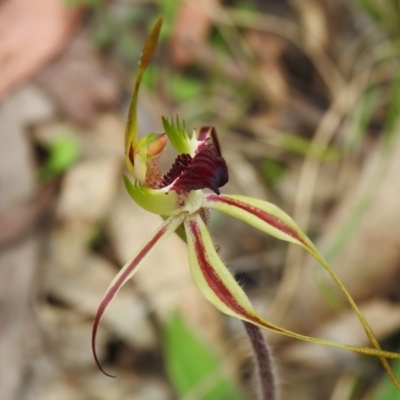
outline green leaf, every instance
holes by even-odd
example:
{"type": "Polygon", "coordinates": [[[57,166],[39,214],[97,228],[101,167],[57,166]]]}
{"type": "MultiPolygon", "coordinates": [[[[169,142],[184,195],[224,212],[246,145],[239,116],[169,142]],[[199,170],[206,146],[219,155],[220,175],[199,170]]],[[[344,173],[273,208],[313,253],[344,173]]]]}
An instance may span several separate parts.
{"type": "Polygon", "coordinates": [[[161,70],[157,65],[150,65],[147,70],[145,76],[144,74],[142,82],[145,87],[150,90],[156,91],[156,89],[157,85],[160,80],[161,70]]]}
{"type": "Polygon", "coordinates": [[[160,37],[160,41],[163,42],[169,38],[170,38],[172,33],[172,29],[175,19],[177,13],[180,8],[181,4],[181,0],[170,1],[160,0],[158,2],[159,14],[163,16],[164,20],[164,26],[161,32],[160,37]]]}
{"type": "Polygon", "coordinates": [[[292,152],[296,154],[305,155],[319,159],[325,161],[336,161],[341,159],[342,155],[340,150],[333,147],[316,146],[312,142],[307,139],[289,133],[285,133],[278,136],[276,142],[278,146],[288,151],[292,152]]]}
{"type": "Polygon", "coordinates": [[[239,392],[238,388],[221,373],[221,362],[190,330],[178,314],[174,314],[168,323],[164,326],[163,333],[163,337],[165,357],[167,372],[179,396],[182,396],[192,391],[201,393],[197,399],[206,400],[244,400],[247,398],[239,392]]]}
{"type": "Polygon", "coordinates": [[[179,103],[191,100],[197,97],[202,93],[204,86],[200,81],[195,79],[175,74],[172,78],[169,83],[169,87],[170,93],[172,98],[179,103]]]}
{"type": "Polygon", "coordinates": [[[380,6],[375,1],[371,0],[357,0],[357,2],[361,8],[363,8],[375,22],[380,22],[382,18],[382,11],[380,6]]]}
{"type": "Polygon", "coordinates": [[[93,8],[97,8],[100,7],[100,6],[103,1],[104,0],[65,0],[63,1],[65,5],[71,7],[80,6],[84,6],[93,8]]]}
{"type": "MultiPolygon", "coordinates": [[[[400,400],[400,392],[393,384],[389,377],[385,376],[382,380],[374,394],[369,400],[400,400]]],[[[396,376],[400,376],[400,362],[397,361],[393,363],[393,369],[396,376]]]]}
{"type": "Polygon", "coordinates": [[[398,70],[394,78],[392,84],[388,107],[389,105],[384,131],[386,144],[391,146],[391,142],[390,140],[396,133],[399,125],[400,105],[400,95],[399,97],[400,89],[400,73],[398,70]]]}
{"type": "Polygon", "coordinates": [[[261,166],[261,172],[263,177],[266,181],[268,184],[273,185],[279,182],[280,180],[283,176],[285,172],[284,166],[282,164],[275,160],[268,158],[266,158],[262,161],[261,166]]]}
{"type": "Polygon", "coordinates": [[[347,153],[353,149],[359,148],[362,140],[368,132],[368,128],[373,118],[378,105],[381,88],[377,87],[374,87],[367,90],[360,99],[353,113],[344,146],[344,152],[347,153]]]}
{"type": "Polygon", "coordinates": [[[79,144],[73,137],[67,136],[59,138],[52,143],[50,145],[48,149],[49,153],[49,157],[46,163],[39,171],[38,175],[40,181],[48,181],[67,170],[71,166],[73,165],[80,155],[80,149],[79,144]]]}

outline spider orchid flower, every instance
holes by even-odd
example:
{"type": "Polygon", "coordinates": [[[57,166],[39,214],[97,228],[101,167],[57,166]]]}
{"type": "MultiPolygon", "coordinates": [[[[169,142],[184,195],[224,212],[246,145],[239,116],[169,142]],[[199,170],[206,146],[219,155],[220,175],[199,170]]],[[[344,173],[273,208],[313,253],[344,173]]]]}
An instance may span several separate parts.
{"type": "Polygon", "coordinates": [[[349,350],[357,353],[379,357],[384,368],[399,389],[400,384],[386,359],[400,359],[400,354],[382,350],[370,327],[349,293],[312,243],[289,216],[276,206],[267,202],[243,196],[220,194],[220,189],[228,180],[228,171],[219,146],[215,129],[209,127],[201,128],[198,133],[189,134],[184,122],[162,119],[165,133],[159,134],[152,133],[140,139],[137,136],[137,116],[136,112],[139,87],[144,73],[155,49],[162,23],[161,17],[155,25],[144,48],[139,64],[139,68],[129,112],[125,138],[126,165],[133,178],[133,182],[125,175],[124,182],[129,194],[137,204],[150,212],[161,215],[164,221],[123,267],[109,286],[95,316],[92,334],[92,347],[95,360],[101,371],[107,375],[102,368],[96,354],[95,347],[96,335],[101,319],[110,303],[119,290],[138,270],[150,253],[175,231],[187,242],[190,269],[193,279],[201,293],[222,312],[271,331],[302,340],[349,350]],[[357,315],[373,347],[353,346],[301,335],[268,322],[256,312],[247,296],[221,260],[216,250],[207,227],[209,209],[219,211],[244,222],[278,239],[297,244],[313,256],[328,272],[342,291],[357,315]],[[164,149],[169,139],[178,154],[174,163],[168,173],[163,174],[156,164],[164,149]]]}

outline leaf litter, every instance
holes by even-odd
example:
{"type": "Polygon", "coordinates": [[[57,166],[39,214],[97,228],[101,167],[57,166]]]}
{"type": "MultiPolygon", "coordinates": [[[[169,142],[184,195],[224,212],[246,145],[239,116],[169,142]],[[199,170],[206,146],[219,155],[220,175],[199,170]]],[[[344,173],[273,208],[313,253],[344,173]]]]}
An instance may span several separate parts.
{"type": "MultiPolygon", "coordinates": [[[[47,17],[53,39],[47,49],[25,44],[26,54],[19,54],[15,44],[0,47],[0,59],[9,48],[16,67],[9,68],[0,90],[4,100],[0,107],[2,149],[10,149],[8,162],[2,157],[0,222],[2,226],[0,265],[1,297],[6,305],[0,319],[9,324],[11,331],[0,330],[0,345],[14,361],[14,379],[0,378],[7,399],[84,399],[88,398],[165,399],[178,398],[167,373],[160,337],[170,313],[179,310],[184,321],[220,360],[229,359],[237,381],[249,389],[249,381],[244,378],[249,367],[243,352],[243,336],[237,324],[227,321],[201,300],[187,273],[185,251],[178,238],[171,239],[148,263],[148,270],[121,293],[100,334],[99,353],[119,378],[113,382],[99,375],[89,356],[89,329],[99,297],[111,278],[158,219],[142,215],[121,191],[123,132],[126,111],[123,93],[132,91],[129,85],[132,68],[111,52],[99,52],[90,42],[91,27],[81,19],[83,9],[88,18],[100,18],[96,6],[81,5],[76,9],[64,9],[47,17]],[[39,188],[34,172],[41,166],[34,158],[38,143],[45,147],[67,130],[77,141],[82,152],[76,162],[58,177],[47,196],[46,187],[39,188]],[[23,330],[33,333],[23,348],[23,330]],[[71,60],[88,73],[72,68],[71,60]],[[73,31],[80,35],[67,45],[73,31]],[[33,83],[23,83],[39,72],[33,83]],[[11,271],[9,260],[20,267],[11,271]],[[57,27],[60,15],[68,16],[57,27]]],[[[291,2],[287,8],[276,8],[272,1],[269,8],[254,0],[252,10],[215,2],[204,15],[187,1],[175,10],[177,17],[171,21],[171,46],[177,46],[176,34],[187,25],[202,49],[180,58],[166,48],[160,50],[165,56],[157,59],[164,81],[175,64],[183,75],[199,81],[204,89],[198,93],[200,108],[192,117],[221,127],[223,141],[227,143],[230,168],[235,170],[237,191],[269,195],[291,213],[299,183],[298,171],[316,141],[314,133],[341,90],[340,78],[326,83],[320,69],[328,57],[337,69],[342,65],[337,50],[347,51],[344,38],[359,35],[354,12],[344,7],[344,14],[352,22],[343,28],[337,8],[299,8],[299,2],[291,2]],[[258,17],[282,18],[309,33],[306,56],[275,29],[259,31],[258,17]],[[237,62],[221,43],[218,28],[233,23],[251,51],[241,62],[246,72],[225,74],[237,62]],[[278,161],[285,172],[277,182],[265,180],[258,167],[268,157],[278,161]],[[219,91],[224,84],[226,97],[244,116],[229,114],[219,91]],[[302,140],[303,152],[292,152],[291,135],[302,140]],[[268,130],[287,141],[271,141],[268,130]],[[322,19],[330,17],[331,24],[327,30],[322,19]],[[197,32],[190,20],[202,25],[197,32]],[[259,134],[265,124],[265,136],[259,134]]],[[[374,125],[366,124],[358,146],[342,157],[354,157],[345,167],[354,184],[336,187],[341,157],[319,161],[319,183],[313,187],[309,232],[332,257],[334,267],[376,328],[377,337],[392,348],[400,328],[398,303],[388,297],[398,276],[398,196],[397,135],[393,134],[392,152],[382,158],[388,160],[368,205],[359,209],[380,164],[384,113],[375,113],[374,125]]],[[[353,374],[356,383],[348,385],[340,398],[356,398],[356,386],[363,386],[363,398],[369,398],[377,366],[342,353],[321,355],[320,348],[269,337],[276,344],[275,357],[282,368],[282,399],[328,399],[341,374],[353,374]]],[[[279,290],[286,249],[213,215],[211,221],[217,242],[245,287],[249,289],[262,312],[267,316],[274,298],[266,290],[279,290]],[[246,262],[235,262],[243,256],[246,262]]],[[[332,306],[340,297],[332,291],[333,304],[325,291],[324,276],[316,274],[310,261],[306,260],[288,297],[290,306],[274,312],[286,327],[313,334],[363,344],[365,339],[352,324],[352,318],[345,308],[332,306]]],[[[345,118],[352,118],[353,107],[342,107],[326,149],[340,151],[347,136],[345,118]]],[[[170,100],[160,77],[153,89],[169,116],[188,105],[179,103],[179,96],[170,100]]],[[[145,91],[139,109],[148,131],[157,131],[151,93],[145,91]]],[[[19,0],[0,3],[0,30],[6,26],[2,19],[11,6],[19,8],[19,0]]],[[[7,41],[21,36],[21,24],[11,24],[7,41]]],[[[125,28],[143,34],[148,30],[142,20],[125,28]]],[[[371,84],[368,80],[357,88],[360,99],[371,84]]],[[[341,71],[345,86],[354,80],[349,71],[341,71]]],[[[365,28],[380,30],[370,19],[362,20],[365,28]]],[[[150,22],[156,9],[143,8],[150,22]]],[[[364,63],[374,78],[376,65],[364,63]]],[[[8,366],[0,360],[0,371],[8,366]]],[[[389,126],[397,127],[395,118],[389,126]]]]}

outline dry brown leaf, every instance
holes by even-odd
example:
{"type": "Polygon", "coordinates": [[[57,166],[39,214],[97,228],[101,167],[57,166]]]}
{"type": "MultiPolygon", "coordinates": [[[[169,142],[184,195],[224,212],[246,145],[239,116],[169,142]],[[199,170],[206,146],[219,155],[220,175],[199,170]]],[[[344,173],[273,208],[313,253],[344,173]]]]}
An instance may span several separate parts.
{"type": "MultiPolygon", "coordinates": [[[[319,368],[324,367],[333,367],[339,363],[342,364],[353,361],[360,356],[345,350],[329,348],[325,346],[317,346],[313,344],[301,342],[297,342],[284,349],[280,356],[286,361],[293,362],[299,362],[306,365],[312,365],[319,368]]],[[[368,345],[368,340],[360,323],[354,313],[347,311],[340,314],[334,319],[319,327],[316,331],[312,333],[312,336],[324,338],[338,342],[363,346],[368,345]]],[[[378,299],[372,300],[362,305],[361,309],[367,319],[371,325],[377,338],[382,339],[396,332],[400,327],[400,306],[396,304],[392,304],[387,301],[378,299]]]]}
{"type": "MultiPolygon", "coordinates": [[[[24,345],[27,339],[27,334],[33,336],[30,315],[31,293],[35,277],[36,265],[39,249],[39,240],[31,235],[18,242],[0,251],[0,377],[1,399],[16,400],[22,384],[24,363],[26,356],[24,345]]],[[[29,145],[26,138],[25,125],[42,118],[49,118],[53,111],[51,105],[32,87],[28,86],[9,97],[0,107],[0,210],[4,211],[14,203],[23,202],[35,195],[36,189],[33,164],[30,156],[29,145]]]]}
{"type": "Polygon", "coordinates": [[[57,209],[57,217],[64,221],[75,220],[80,220],[90,224],[97,223],[103,219],[110,208],[112,200],[116,193],[120,176],[121,166],[120,162],[114,158],[108,157],[97,159],[84,161],[76,165],[67,172],[62,185],[62,190],[60,200],[57,209]]]}
{"type": "Polygon", "coordinates": [[[290,0],[291,4],[299,14],[299,17],[304,28],[304,41],[309,50],[315,52],[319,52],[327,47],[329,41],[328,18],[325,11],[323,2],[319,0],[290,0]]]}
{"type": "Polygon", "coordinates": [[[37,80],[42,87],[54,98],[61,110],[66,116],[75,121],[82,124],[90,124],[94,122],[96,118],[104,109],[117,103],[119,87],[117,83],[98,55],[88,41],[82,37],[78,37],[73,41],[63,53],[61,57],[56,60],[37,76],[37,80]]]}
{"type": "Polygon", "coordinates": [[[242,154],[233,148],[234,149],[227,148],[224,152],[224,157],[229,166],[235,167],[230,169],[231,180],[234,179],[238,189],[231,192],[233,193],[238,192],[250,197],[264,199],[268,199],[268,190],[263,186],[261,176],[252,165],[242,154]]]}
{"type": "Polygon", "coordinates": [[[143,374],[135,373],[118,372],[117,379],[108,379],[97,371],[92,374],[86,374],[78,377],[77,382],[80,387],[84,388],[87,398],[99,400],[108,400],[112,399],[129,400],[169,400],[174,398],[169,387],[166,382],[155,376],[144,376],[143,374]]]}
{"type": "MultiPolygon", "coordinates": [[[[361,218],[353,224],[355,229],[332,262],[331,266],[343,282],[356,301],[366,300],[386,290],[392,282],[399,270],[400,249],[400,211],[398,200],[400,196],[400,141],[397,137],[393,144],[387,171],[382,175],[379,183],[374,190],[370,206],[361,214],[361,218]]],[[[335,310],[329,305],[322,287],[331,287],[336,292],[334,285],[326,274],[316,274],[315,262],[309,259],[299,278],[292,304],[283,323],[287,328],[299,331],[309,331],[313,329],[332,314],[335,310]]],[[[378,167],[382,162],[381,154],[382,149],[378,147],[371,154],[362,174],[359,185],[347,195],[326,225],[325,234],[317,245],[322,252],[331,246],[343,226],[351,218],[360,202],[365,200],[366,193],[370,192],[372,183],[378,167]]]]}
{"type": "Polygon", "coordinates": [[[286,41],[279,37],[268,32],[256,31],[250,31],[246,33],[246,39],[251,49],[258,60],[257,71],[257,79],[259,82],[259,88],[270,103],[280,106],[285,102],[288,93],[287,80],[280,61],[286,46],[286,41]]]}
{"type": "MultiPolygon", "coordinates": [[[[74,370],[95,369],[91,347],[88,343],[88,339],[91,335],[92,324],[90,320],[84,317],[79,313],[74,310],[64,308],[50,305],[46,303],[39,303],[35,310],[38,324],[42,333],[42,344],[36,344],[38,353],[32,352],[31,356],[34,360],[36,354],[46,355],[51,358],[62,368],[74,370]]],[[[98,338],[99,356],[102,358],[105,352],[108,335],[102,329],[98,338]]]]}
{"type": "Polygon", "coordinates": [[[181,5],[175,21],[170,41],[171,52],[173,61],[178,67],[184,67],[194,59],[199,57],[195,56],[204,52],[204,48],[207,47],[207,38],[212,25],[211,16],[214,9],[219,4],[220,0],[206,0],[200,1],[184,0],[181,5]]]}
{"type": "MultiPolygon", "coordinates": [[[[54,297],[80,312],[93,317],[101,299],[107,287],[118,269],[102,258],[90,254],[89,242],[98,231],[100,225],[110,210],[118,186],[121,164],[115,157],[108,157],[89,159],[81,162],[69,170],[66,174],[62,186],[56,214],[60,224],[53,232],[49,241],[50,250],[46,262],[46,291],[54,297]]],[[[128,287],[121,291],[104,317],[104,326],[135,347],[147,349],[155,346],[156,340],[154,332],[144,310],[144,306],[132,290],[128,287]]]]}
{"type": "MultiPolygon", "coordinates": [[[[68,305],[81,314],[88,315],[94,317],[100,301],[117,270],[115,266],[103,258],[87,253],[83,255],[79,261],[73,264],[66,261],[61,255],[65,253],[60,246],[68,246],[66,231],[61,235],[53,234],[52,252],[53,256],[47,260],[46,289],[51,295],[68,305]]],[[[131,287],[127,286],[121,290],[104,316],[100,330],[103,334],[105,328],[122,339],[136,349],[150,349],[156,347],[156,335],[147,315],[146,306],[131,287]]],[[[91,353],[91,348],[89,342],[90,334],[88,333],[86,340],[87,351],[91,353]]],[[[97,344],[100,356],[103,349],[101,340],[97,344]]],[[[92,357],[91,358],[93,368],[96,368],[92,357]]]]}
{"type": "Polygon", "coordinates": [[[12,89],[25,80],[35,75],[49,60],[58,55],[73,32],[79,21],[82,13],[80,8],[67,8],[61,0],[37,0],[33,2],[22,0],[9,0],[0,2],[0,100],[6,96],[12,89]]]}
{"type": "Polygon", "coordinates": [[[111,113],[102,113],[96,120],[92,130],[84,135],[82,135],[83,147],[83,152],[88,154],[88,156],[111,156],[121,160],[122,163],[124,159],[124,151],[123,147],[125,127],[125,119],[120,118],[122,116],[111,113]]]}
{"type": "Polygon", "coordinates": [[[16,241],[22,239],[28,234],[38,227],[45,217],[49,215],[52,209],[52,205],[54,200],[56,186],[55,184],[51,184],[42,188],[32,198],[10,205],[7,209],[0,211],[0,224],[1,228],[0,233],[0,247],[7,246],[16,241]]]}

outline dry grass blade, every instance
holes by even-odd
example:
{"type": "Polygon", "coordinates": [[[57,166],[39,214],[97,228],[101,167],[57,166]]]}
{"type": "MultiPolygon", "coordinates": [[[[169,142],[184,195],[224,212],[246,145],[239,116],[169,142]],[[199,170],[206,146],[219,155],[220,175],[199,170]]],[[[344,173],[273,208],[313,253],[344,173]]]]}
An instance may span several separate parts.
{"type": "MultiPolygon", "coordinates": [[[[369,74],[347,86],[343,86],[342,91],[323,117],[314,135],[309,153],[312,154],[316,149],[327,148],[348,110],[352,109],[361,94],[365,89],[369,74]]],[[[301,170],[295,201],[294,218],[302,229],[307,231],[309,223],[311,209],[314,192],[321,160],[315,157],[307,156],[301,170]]],[[[274,320],[278,318],[282,318],[289,306],[299,279],[304,258],[304,254],[300,252],[296,247],[290,246],[284,269],[283,277],[270,311],[271,318],[274,320]]]]}
{"type": "Polygon", "coordinates": [[[311,49],[302,42],[303,31],[298,25],[287,19],[265,14],[263,15],[245,11],[240,11],[233,9],[225,8],[225,12],[217,13],[213,16],[216,24],[226,24],[230,25],[234,24],[239,27],[245,28],[256,29],[273,33],[285,38],[301,49],[312,61],[329,89],[332,98],[336,97],[345,83],[345,81],[340,72],[329,58],[323,49],[317,44],[311,49]],[[318,47],[318,51],[314,50],[318,47]]]}

